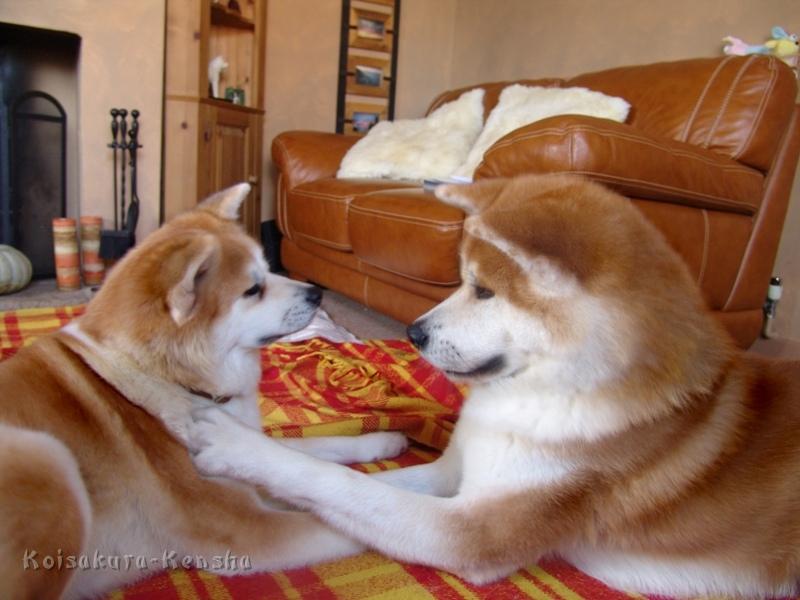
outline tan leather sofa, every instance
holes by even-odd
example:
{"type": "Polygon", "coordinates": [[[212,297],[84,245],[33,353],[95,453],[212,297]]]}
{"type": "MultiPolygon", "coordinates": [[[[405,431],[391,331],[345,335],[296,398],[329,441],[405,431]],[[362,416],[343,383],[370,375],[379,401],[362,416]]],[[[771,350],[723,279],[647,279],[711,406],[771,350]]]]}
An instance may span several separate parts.
{"type": "MultiPolygon", "coordinates": [[[[536,172],[565,172],[581,174],[603,183],[628,196],[656,224],[687,263],[703,291],[709,305],[743,347],[749,346],[759,334],[761,309],[776,253],[800,150],[800,105],[796,104],[797,82],[791,70],[773,57],[753,56],[701,59],[619,68],[562,79],[520,81],[526,85],[581,86],[626,99],[633,107],[626,123],[573,115],[548,118],[513,131],[490,148],[475,173],[475,180],[536,172]]],[[[381,180],[342,180],[334,178],[341,159],[358,137],[316,132],[293,131],[280,134],[273,142],[273,157],[278,170],[277,213],[282,234],[282,262],[291,275],[313,281],[408,323],[453,292],[459,283],[457,250],[461,235],[463,213],[439,202],[416,183],[381,180]]],[[[496,103],[501,90],[512,81],[484,84],[486,115],[496,103]]],[[[429,111],[457,97],[469,87],[445,92],[434,100],[429,111]]]]}

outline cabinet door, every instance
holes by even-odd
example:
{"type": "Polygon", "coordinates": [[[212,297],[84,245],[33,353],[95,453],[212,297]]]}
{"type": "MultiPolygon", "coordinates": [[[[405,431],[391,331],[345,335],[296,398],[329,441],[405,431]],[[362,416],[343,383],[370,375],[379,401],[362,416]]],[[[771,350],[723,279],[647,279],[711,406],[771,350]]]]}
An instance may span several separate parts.
{"type": "Polygon", "coordinates": [[[247,112],[219,107],[206,106],[205,132],[199,158],[200,170],[198,174],[198,187],[204,196],[241,182],[249,182],[253,188],[241,208],[241,218],[247,232],[258,239],[260,235],[260,190],[257,165],[260,165],[260,140],[259,117],[247,112]]]}

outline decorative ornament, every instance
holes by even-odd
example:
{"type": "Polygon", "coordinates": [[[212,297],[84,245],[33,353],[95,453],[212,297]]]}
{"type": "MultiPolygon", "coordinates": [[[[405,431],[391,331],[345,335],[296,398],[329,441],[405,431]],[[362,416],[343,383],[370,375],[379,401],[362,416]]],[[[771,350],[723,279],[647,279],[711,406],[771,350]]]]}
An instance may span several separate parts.
{"type": "Polygon", "coordinates": [[[229,65],[222,55],[214,57],[209,63],[208,72],[209,83],[211,88],[211,96],[214,98],[220,98],[220,81],[222,73],[229,65]]]}
{"type": "Polygon", "coordinates": [[[27,286],[32,277],[32,266],[29,260],[22,252],[8,245],[0,245],[0,294],[5,294],[15,292],[20,290],[27,286]]]}

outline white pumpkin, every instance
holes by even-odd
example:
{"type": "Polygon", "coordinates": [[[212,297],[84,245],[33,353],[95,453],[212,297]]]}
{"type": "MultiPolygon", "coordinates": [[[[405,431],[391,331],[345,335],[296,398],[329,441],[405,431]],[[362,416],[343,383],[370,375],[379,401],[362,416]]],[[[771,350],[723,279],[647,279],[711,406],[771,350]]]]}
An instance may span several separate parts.
{"type": "Polygon", "coordinates": [[[6,245],[0,245],[0,295],[17,291],[22,289],[30,282],[32,275],[32,266],[28,258],[22,253],[13,247],[6,245]]]}

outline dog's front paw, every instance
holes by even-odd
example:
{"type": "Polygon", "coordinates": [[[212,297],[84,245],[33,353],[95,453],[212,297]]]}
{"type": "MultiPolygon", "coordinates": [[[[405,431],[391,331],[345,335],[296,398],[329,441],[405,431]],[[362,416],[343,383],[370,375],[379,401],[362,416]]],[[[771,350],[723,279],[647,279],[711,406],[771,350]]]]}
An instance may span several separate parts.
{"type": "Polygon", "coordinates": [[[228,414],[216,407],[194,409],[191,414],[192,420],[188,427],[188,445],[196,467],[202,472],[208,475],[231,476],[242,476],[247,467],[254,446],[263,440],[263,434],[250,429],[228,414]]]}
{"type": "Polygon", "coordinates": [[[358,437],[357,455],[355,462],[371,462],[394,457],[405,451],[408,447],[408,440],[402,433],[396,432],[375,432],[362,435],[358,437]]]}

